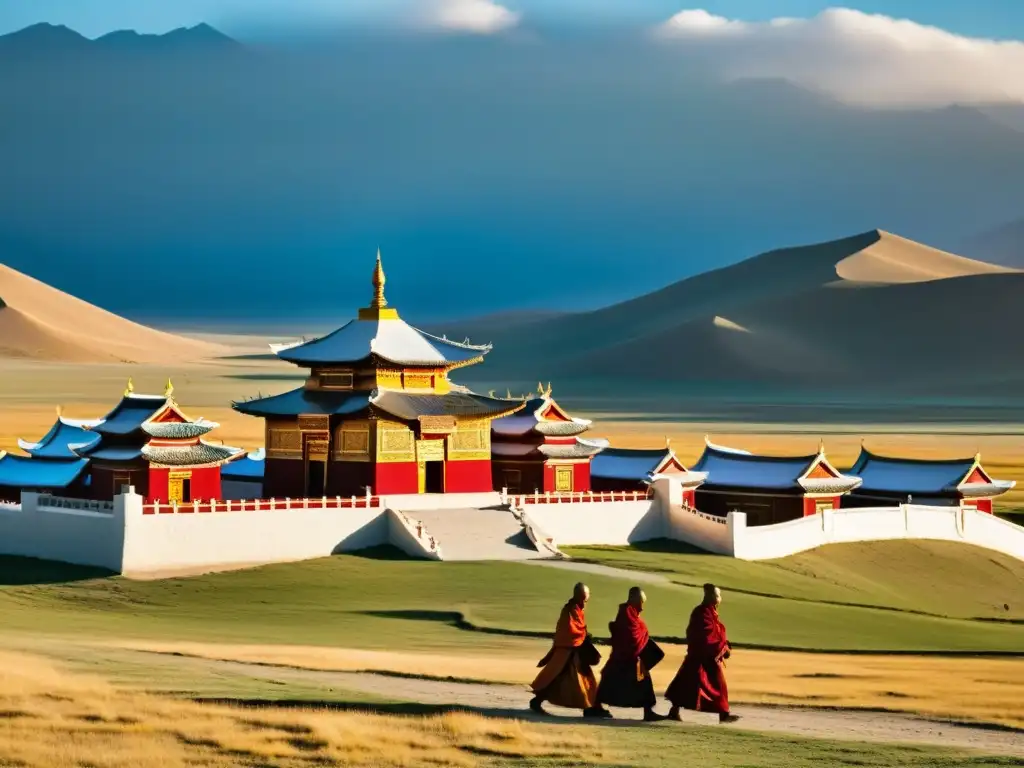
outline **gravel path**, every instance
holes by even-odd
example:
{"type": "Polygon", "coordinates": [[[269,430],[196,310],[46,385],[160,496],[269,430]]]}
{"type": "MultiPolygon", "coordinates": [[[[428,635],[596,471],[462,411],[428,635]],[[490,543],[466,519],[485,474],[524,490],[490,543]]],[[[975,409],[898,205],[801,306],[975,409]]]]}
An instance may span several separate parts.
{"type": "MultiPolygon", "coordinates": [[[[714,716],[683,712],[684,722],[694,725],[710,725],[808,737],[880,743],[911,743],[978,750],[986,753],[1024,758],[1024,732],[956,724],[906,714],[747,705],[740,705],[733,710],[744,719],[737,725],[719,726],[714,716]]],[[[525,686],[462,683],[404,678],[368,673],[348,673],[273,667],[274,679],[320,684],[379,696],[390,700],[463,707],[496,716],[536,719],[525,707],[530,696],[525,686]]],[[[268,666],[235,662],[215,662],[219,667],[265,679],[268,674],[268,666]]],[[[641,717],[640,710],[613,710],[617,720],[593,724],[598,727],[630,724],[641,717]]],[[[578,713],[551,707],[551,721],[581,722],[578,713]]],[[[668,722],[649,727],[681,727],[668,722]]],[[[662,700],[658,710],[665,710],[666,704],[662,700]]]]}

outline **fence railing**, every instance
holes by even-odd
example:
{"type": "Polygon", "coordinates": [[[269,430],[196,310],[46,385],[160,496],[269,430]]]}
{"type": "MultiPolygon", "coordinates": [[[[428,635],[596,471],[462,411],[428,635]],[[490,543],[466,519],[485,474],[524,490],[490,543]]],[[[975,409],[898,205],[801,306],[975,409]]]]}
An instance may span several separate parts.
{"type": "Polygon", "coordinates": [[[289,498],[281,499],[211,500],[198,500],[190,502],[159,502],[143,504],[143,514],[219,513],[230,512],[281,511],[305,509],[369,509],[382,507],[380,496],[353,496],[347,497],[335,496],[329,497],[294,499],[289,498]]]}
{"type": "Polygon", "coordinates": [[[653,490],[647,490],[595,492],[591,491],[577,492],[536,492],[532,494],[508,494],[508,502],[512,508],[522,508],[530,504],[570,504],[589,503],[642,501],[653,497],[653,490]]]}
{"type": "Polygon", "coordinates": [[[78,510],[113,514],[114,505],[112,501],[105,501],[69,498],[40,494],[37,500],[37,507],[78,510]]]}

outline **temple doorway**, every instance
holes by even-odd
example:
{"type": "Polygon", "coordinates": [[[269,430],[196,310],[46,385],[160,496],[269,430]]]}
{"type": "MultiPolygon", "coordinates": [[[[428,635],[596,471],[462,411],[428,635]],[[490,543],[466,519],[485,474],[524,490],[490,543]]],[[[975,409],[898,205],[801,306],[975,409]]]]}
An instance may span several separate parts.
{"type": "Polygon", "coordinates": [[[324,496],[326,492],[326,461],[311,459],[306,462],[306,472],[305,495],[308,498],[314,498],[324,496]]]}
{"type": "Polygon", "coordinates": [[[444,493],[444,461],[426,461],[424,464],[424,493],[444,493]]]}

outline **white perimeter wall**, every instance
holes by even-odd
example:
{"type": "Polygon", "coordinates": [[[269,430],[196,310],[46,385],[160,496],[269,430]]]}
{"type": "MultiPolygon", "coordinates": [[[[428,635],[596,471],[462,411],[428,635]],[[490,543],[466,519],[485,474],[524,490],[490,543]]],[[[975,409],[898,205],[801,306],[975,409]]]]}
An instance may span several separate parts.
{"type": "Polygon", "coordinates": [[[22,494],[22,503],[18,505],[0,504],[0,553],[53,560],[82,565],[102,567],[116,572],[121,570],[125,527],[122,507],[70,500],[49,501],[49,497],[27,492],[22,494]]]}
{"type": "Polygon", "coordinates": [[[779,558],[832,543],[906,539],[947,540],[970,544],[998,551],[1024,561],[1024,529],[1000,518],[968,508],[903,505],[895,507],[850,509],[825,512],[790,522],[768,526],[746,527],[746,514],[733,512],[728,516],[734,556],[748,560],[757,560],[779,558]]]}
{"type": "Polygon", "coordinates": [[[118,497],[125,505],[125,528],[123,572],[130,574],[211,566],[284,562],[325,557],[336,553],[356,550],[389,542],[389,527],[383,508],[298,508],[249,511],[159,514],[142,514],[142,497],[133,494],[118,497]]]}

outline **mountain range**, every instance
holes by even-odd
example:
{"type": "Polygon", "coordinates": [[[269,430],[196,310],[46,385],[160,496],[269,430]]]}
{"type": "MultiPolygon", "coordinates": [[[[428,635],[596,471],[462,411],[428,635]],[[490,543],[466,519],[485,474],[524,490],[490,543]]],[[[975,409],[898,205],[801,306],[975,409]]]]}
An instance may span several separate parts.
{"type": "Polygon", "coordinates": [[[64,27],[36,27],[0,38],[0,84],[6,104],[0,127],[0,261],[133,319],[275,324],[297,316],[333,321],[363,302],[374,251],[380,245],[391,277],[388,294],[407,311],[429,321],[523,310],[576,311],[610,305],[787,242],[812,243],[877,226],[974,257],[962,242],[1020,216],[1024,189],[1024,136],[1011,111],[961,107],[927,110],[869,110],[846,106],[781,81],[748,80],[725,83],[683,65],[672,51],[640,41],[481,39],[366,34],[308,43],[242,44],[204,25],[158,37],[121,32],[91,41],[64,27]]]}
{"type": "Polygon", "coordinates": [[[946,253],[883,231],[874,230],[838,240],[768,252],[739,263],[674,283],[658,291],[595,311],[540,318],[525,317],[498,330],[491,323],[453,323],[434,329],[450,336],[494,343],[485,365],[459,373],[497,381],[533,372],[536,377],[564,382],[606,382],[628,389],[685,385],[733,385],[752,393],[763,387],[838,393],[899,391],[927,395],[1015,393],[1024,381],[1024,342],[1014,330],[1024,321],[1024,272],[946,253]]]}

